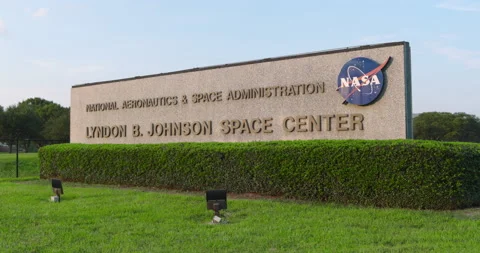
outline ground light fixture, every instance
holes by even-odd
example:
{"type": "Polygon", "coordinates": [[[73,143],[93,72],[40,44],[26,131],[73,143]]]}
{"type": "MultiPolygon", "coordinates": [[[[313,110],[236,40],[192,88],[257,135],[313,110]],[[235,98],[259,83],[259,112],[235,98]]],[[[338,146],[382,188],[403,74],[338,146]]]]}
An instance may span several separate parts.
{"type": "Polygon", "coordinates": [[[60,195],[64,194],[63,189],[63,188],[61,180],[57,179],[52,179],[52,189],[55,196],[52,196],[51,199],[52,202],[60,202],[60,195]]]}
{"type": "Polygon", "coordinates": [[[227,191],[225,190],[209,190],[206,192],[207,210],[213,210],[214,212],[214,217],[212,221],[212,223],[220,223],[222,219],[220,217],[220,210],[227,209],[227,191]]]}

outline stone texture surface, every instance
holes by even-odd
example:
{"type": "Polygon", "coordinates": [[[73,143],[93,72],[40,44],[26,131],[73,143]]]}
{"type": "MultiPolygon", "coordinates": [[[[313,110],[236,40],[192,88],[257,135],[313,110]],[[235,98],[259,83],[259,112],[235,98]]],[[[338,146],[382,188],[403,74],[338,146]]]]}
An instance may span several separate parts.
{"type": "Polygon", "coordinates": [[[232,142],[305,139],[405,139],[407,130],[407,101],[405,73],[407,66],[404,61],[405,43],[391,46],[345,51],[248,64],[244,65],[198,70],[189,72],[94,84],[73,86],[71,92],[71,143],[151,143],[174,142],[232,142]],[[384,71],[386,81],[383,96],[374,103],[367,106],[343,105],[343,98],[336,90],[338,73],[345,63],[356,57],[368,57],[380,63],[386,60],[388,56],[392,57],[390,65],[384,71]],[[338,115],[340,114],[362,114],[364,129],[352,131],[337,131],[334,126],[332,130],[297,132],[288,132],[283,129],[282,122],[287,117],[305,115],[338,115]],[[283,96],[231,101],[227,101],[228,91],[261,87],[284,86],[312,83],[325,83],[325,92],[311,95],[283,96]],[[164,136],[148,135],[152,124],[174,122],[194,122],[196,121],[212,121],[212,135],[164,136]],[[224,120],[266,118],[272,118],[272,133],[252,133],[222,134],[220,122],[224,120]],[[123,101],[147,98],[164,97],[178,97],[178,105],[130,109],[122,109],[123,101]],[[92,133],[95,127],[126,125],[126,137],[118,138],[99,138],[92,133]],[[218,92],[222,91],[222,102],[192,103],[192,95],[196,93],[218,92]],[[119,110],[87,112],[87,105],[115,101],[119,110]],[[135,124],[139,126],[143,136],[133,137],[133,128],[135,124]],[[184,95],[190,100],[184,105],[181,100],[184,95]],[[87,128],[90,136],[96,138],[87,138],[87,128]]]}

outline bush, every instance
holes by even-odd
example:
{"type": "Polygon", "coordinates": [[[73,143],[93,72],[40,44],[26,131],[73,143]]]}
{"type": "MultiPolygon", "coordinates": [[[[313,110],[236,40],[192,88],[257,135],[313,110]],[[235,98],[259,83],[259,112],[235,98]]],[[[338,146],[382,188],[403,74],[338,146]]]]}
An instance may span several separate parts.
{"type": "Polygon", "coordinates": [[[169,188],[185,190],[203,190],[217,188],[223,188],[236,193],[254,192],[260,194],[280,196],[293,198],[382,207],[395,207],[429,209],[451,209],[467,207],[480,204],[480,145],[468,143],[451,143],[428,141],[398,140],[391,141],[361,140],[316,140],[312,141],[289,141],[234,143],[182,143],[127,145],[119,144],[70,144],[50,145],[39,150],[41,178],[58,177],[68,181],[91,183],[169,188]]]}

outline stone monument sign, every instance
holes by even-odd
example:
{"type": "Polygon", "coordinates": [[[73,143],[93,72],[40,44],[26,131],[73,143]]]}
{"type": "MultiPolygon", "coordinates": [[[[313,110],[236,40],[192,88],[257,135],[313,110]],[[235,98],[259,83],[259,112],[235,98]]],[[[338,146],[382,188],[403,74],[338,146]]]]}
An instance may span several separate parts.
{"type": "Polygon", "coordinates": [[[384,44],[370,45],[228,64],[123,79],[76,85],[71,89],[71,143],[131,143],[202,142],[236,142],[282,140],[339,139],[403,139],[412,137],[411,87],[410,66],[410,48],[408,42],[394,42],[384,44]]]}

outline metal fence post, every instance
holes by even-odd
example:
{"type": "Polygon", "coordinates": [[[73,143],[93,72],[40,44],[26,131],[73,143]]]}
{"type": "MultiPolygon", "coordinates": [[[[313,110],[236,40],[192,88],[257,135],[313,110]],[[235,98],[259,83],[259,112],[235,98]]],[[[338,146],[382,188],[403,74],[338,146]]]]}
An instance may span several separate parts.
{"type": "Polygon", "coordinates": [[[20,177],[19,176],[19,167],[18,169],[19,165],[19,146],[18,148],[19,143],[18,136],[16,139],[16,178],[20,177]]]}

